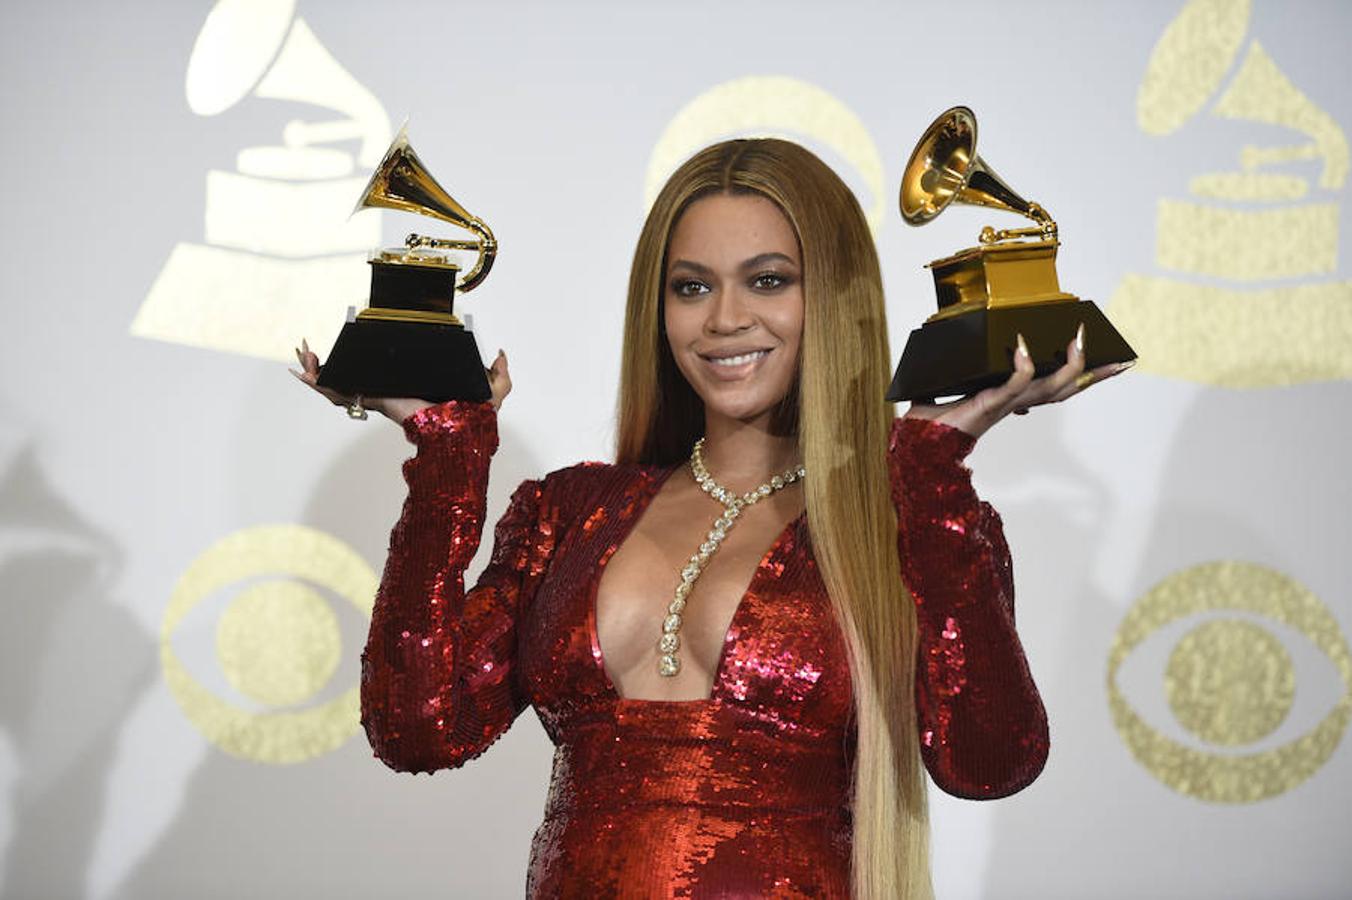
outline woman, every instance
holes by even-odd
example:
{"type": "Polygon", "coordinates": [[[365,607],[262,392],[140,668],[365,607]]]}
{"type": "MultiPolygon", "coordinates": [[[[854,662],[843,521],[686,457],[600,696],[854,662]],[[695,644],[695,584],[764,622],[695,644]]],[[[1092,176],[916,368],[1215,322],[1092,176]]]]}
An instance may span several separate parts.
{"type": "MultiPolygon", "coordinates": [[[[805,149],[780,140],[738,140],[711,146],[680,167],[657,198],[640,236],[628,291],[615,465],[584,463],[520,485],[496,530],[492,560],[473,590],[464,593],[461,577],[481,537],[490,454],[497,447],[495,410],[512,386],[502,351],[489,371],[493,403],[366,401],[402,425],[418,452],[404,466],[410,494],[395,530],[363,660],[363,721],[377,756],[396,769],[417,772],[457,766],[484,751],[530,704],[557,748],[545,820],[535,835],[527,889],[530,896],[917,897],[930,895],[923,763],[940,787],[959,796],[995,798],[1020,790],[1041,771],[1048,745],[1045,715],[1013,628],[1011,565],[997,514],[975,497],[962,461],[982,432],[1010,412],[1061,400],[1119,368],[1084,374],[1079,334],[1061,370],[1039,379],[1024,348],[1007,383],[954,404],[914,406],[898,421],[883,398],[891,365],[877,257],[859,205],[837,175],[805,149]]],[[[313,387],[319,362],[306,348],[300,377],[313,387]]]]}

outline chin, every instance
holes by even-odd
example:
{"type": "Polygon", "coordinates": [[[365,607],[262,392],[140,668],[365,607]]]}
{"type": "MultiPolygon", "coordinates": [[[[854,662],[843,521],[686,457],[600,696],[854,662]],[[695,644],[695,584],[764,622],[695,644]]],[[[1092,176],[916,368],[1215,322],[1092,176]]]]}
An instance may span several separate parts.
{"type": "Polygon", "coordinates": [[[707,415],[711,413],[724,417],[745,422],[754,420],[771,414],[784,395],[748,397],[739,397],[719,396],[719,392],[698,392],[703,402],[707,415]]]}

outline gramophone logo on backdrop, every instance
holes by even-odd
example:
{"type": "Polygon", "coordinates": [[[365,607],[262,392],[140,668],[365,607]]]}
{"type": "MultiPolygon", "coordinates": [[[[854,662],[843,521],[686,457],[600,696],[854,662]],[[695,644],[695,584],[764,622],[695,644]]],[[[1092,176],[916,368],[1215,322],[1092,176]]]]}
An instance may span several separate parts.
{"type": "MultiPolygon", "coordinates": [[[[188,105],[199,116],[220,114],[248,96],[312,104],[341,114],[328,121],[290,121],[279,145],[240,149],[235,170],[207,172],[205,244],[178,243],[131,324],[132,335],[285,361],[300,334],[325,347],[336,335],[353,286],[367,283],[367,249],[380,243],[380,216],[347,217],[368,176],[355,171],[378,163],[391,136],[388,116],[379,101],[336,62],[287,0],[219,0],[209,13],[192,49],[186,84],[188,105]],[[336,145],[355,142],[355,153],[336,145]]],[[[298,525],[268,525],[237,530],[203,552],[182,575],[165,610],[160,633],[161,666],[168,688],[189,721],[215,746],[240,758],[278,764],[304,761],[337,748],[360,729],[358,686],[331,685],[342,655],[342,632],[331,600],[346,600],[363,619],[369,618],[378,576],[351,547],[331,535],[298,525]],[[215,611],[215,662],[234,698],[219,697],[201,678],[211,654],[184,642],[179,633],[198,629],[215,611]]]]}
{"type": "MultiPolygon", "coordinates": [[[[1347,184],[1350,151],[1343,129],[1290,82],[1255,38],[1226,88],[1221,88],[1245,41],[1250,7],[1248,0],[1190,0],[1156,44],[1138,96],[1138,123],[1145,132],[1163,136],[1177,130],[1217,94],[1213,115],[1283,127],[1304,135],[1298,144],[1242,147],[1239,170],[1197,174],[1188,185],[1194,200],[1161,199],[1157,214],[1157,263],[1183,277],[1127,276],[1111,301],[1110,314],[1140,352],[1140,365],[1147,371],[1204,384],[1235,388],[1256,388],[1352,378],[1352,282],[1334,279],[1340,207],[1332,197],[1347,184]]],[[[1134,603],[1118,628],[1108,658],[1107,685],[1113,723],[1135,759],[1162,783],[1183,794],[1211,802],[1250,803],[1277,796],[1308,780],[1329,760],[1352,719],[1352,653],[1334,615],[1313,593],[1289,576],[1253,563],[1232,560],[1206,563],[1171,574],[1134,603]],[[1190,747],[1148,724],[1128,703],[1118,683],[1125,661],[1152,634],[1196,617],[1202,620],[1180,636],[1163,673],[1166,700],[1178,724],[1210,748],[1190,747]],[[1284,640],[1262,623],[1279,623],[1307,640],[1324,655],[1341,681],[1340,696],[1322,720],[1292,741],[1264,748],[1293,707],[1297,671],[1284,640]]]]}
{"type": "Polygon", "coordinates": [[[340,328],[355,285],[366,283],[366,251],[380,242],[381,222],[378,214],[347,218],[368,177],[355,169],[374,167],[391,137],[390,121],[381,103],[329,54],[288,0],[219,0],[209,13],[192,49],[185,88],[190,109],[203,117],[222,113],[247,97],[303,102],[337,112],[340,116],[324,121],[292,121],[285,127],[280,145],[245,147],[239,151],[235,171],[209,170],[206,179],[205,244],[178,243],[130,325],[132,335],[279,360],[289,359],[299,334],[321,347],[330,344],[340,328]],[[335,145],[359,141],[355,154],[335,145]]]}
{"type": "Polygon", "coordinates": [[[1191,0],[1170,24],[1155,47],[1137,97],[1137,123],[1146,133],[1165,137],[1183,126],[1213,98],[1213,116],[1276,126],[1299,135],[1297,142],[1241,148],[1238,170],[1199,173],[1189,183],[1190,200],[1161,198],[1157,209],[1156,260],[1159,266],[1184,277],[1128,275],[1112,298],[1108,313],[1139,351],[1142,370],[1200,383],[1241,389],[1352,378],[1352,281],[1335,279],[1339,224],[1338,195],[1347,183],[1350,151],[1344,129],[1288,80],[1256,38],[1249,41],[1229,85],[1223,84],[1244,46],[1250,10],[1249,0],[1191,0]]]}

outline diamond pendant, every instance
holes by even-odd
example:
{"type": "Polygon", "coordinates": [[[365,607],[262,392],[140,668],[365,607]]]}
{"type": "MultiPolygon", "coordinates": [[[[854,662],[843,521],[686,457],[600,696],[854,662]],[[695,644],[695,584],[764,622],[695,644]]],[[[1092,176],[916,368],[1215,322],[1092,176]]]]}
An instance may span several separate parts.
{"type": "Polygon", "coordinates": [[[679,632],[686,602],[694,583],[737,519],[742,509],[805,477],[805,469],[801,465],[780,475],[773,476],[770,481],[739,497],[717,483],[708,472],[704,465],[701,451],[704,438],[695,441],[690,463],[693,475],[703,490],[726,507],[724,512],[716,521],[696,554],[682,571],[681,580],[663,623],[661,637],[658,644],[659,657],[658,672],[662,677],[673,677],[680,672],[681,662],[677,652],[680,646],[679,632]]]}

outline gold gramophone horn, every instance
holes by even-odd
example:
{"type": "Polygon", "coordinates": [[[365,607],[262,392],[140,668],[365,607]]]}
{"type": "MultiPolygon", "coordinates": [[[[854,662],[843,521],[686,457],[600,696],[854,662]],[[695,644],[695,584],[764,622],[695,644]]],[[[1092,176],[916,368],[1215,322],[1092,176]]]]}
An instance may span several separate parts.
{"type": "Polygon", "coordinates": [[[353,212],[372,207],[389,208],[438,218],[469,230],[479,237],[475,240],[453,240],[410,234],[405,242],[410,251],[422,247],[441,249],[477,250],[479,255],[475,264],[462,278],[457,287],[460,292],[470,291],[488,275],[496,255],[497,243],[491,230],[485,222],[469,213],[432,177],[409,143],[406,128],[402,127],[377,167],[353,212]]]}
{"type": "Polygon", "coordinates": [[[1037,236],[1051,240],[1056,238],[1056,224],[1040,205],[1026,200],[1009,187],[976,152],[977,126],[975,115],[969,107],[957,106],[944,112],[929,126],[912,152],[901,181],[900,198],[901,215],[909,225],[923,225],[939,215],[950,203],[977,205],[1021,214],[1038,223],[1037,228],[995,230],[989,227],[983,229],[980,239],[983,244],[1016,237],[1037,236]]]}

